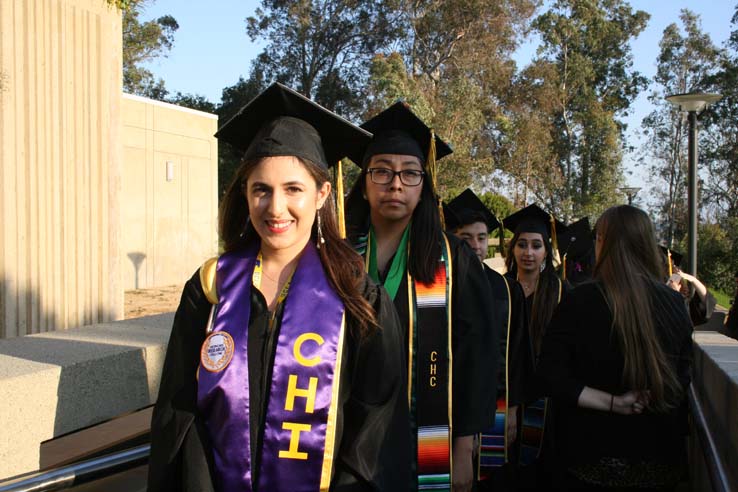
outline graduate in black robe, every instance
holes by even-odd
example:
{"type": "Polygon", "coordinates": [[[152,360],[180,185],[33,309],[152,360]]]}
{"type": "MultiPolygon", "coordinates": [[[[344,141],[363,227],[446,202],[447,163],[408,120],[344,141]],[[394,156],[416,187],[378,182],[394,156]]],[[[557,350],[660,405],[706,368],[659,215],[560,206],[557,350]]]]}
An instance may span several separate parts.
{"type": "MultiPolygon", "coordinates": [[[[514,487],[514,472],[512,468],[517,462],[519,427],[520,429],[519,408],[525,402],[524,393],[525,384],[530,381],[533,374],[533,362],[527,324],[527,311],[523,292],[518,282],[501,275],[482,261],[487,257],[488,239],[489,232],[502,227],[494,215],[474,193],[468,188],[444,207],[446,227],[467,242],[482,263],[488,281],[492,289],[496,320],[500,320],[499,345],[500,363],[496,374],[490,375],[490,379],[497,379],[497,399],[504,398],[506,413],[503,430],[506,447],[501,458],[485,450],[486,446],[495,444],[493,436],[499,436],[493,429],[489,429],[481,436],[479,478],[481,490],[507,490],[514,487]]],[[[487,403],[493,414],[498,408],[497,402],[493,400],[487,403]]],[[[504,237],[501,229],[500,236],[504,237]]]]}
{"type": "MultiPolygon", "coordinates": [[[[235,463],[246,463],[247,452],[251,456],[250,485],[238,472],[238,490],[261,492],[272,490],[259,482],[280,483],[282,476],[265,476],[264,463],[281,463],[275,455],[265,455],[265,428],[272,386],[276,384],[275,360],[278,346],[289,346],[293,339],[284,340],[283,313],[293,313],[291,326],[321,326],[323,312],[312,313],[305,320],[294,318],[304,313],[291,308],[290,292],[296,284],[313,286],[302,291],[304,295],[328,296],[318,288],[331,289],[341,302],[345,324],[339,371],[332,379],[340,381],[336,399],[329,399],[336,415],[334,438],[321,446],[321,451],[333,446],[334,454],[329,478],[331,491],[405,491],[409,480],[410,453],[405,353],[401,345],[402,334],[394,307],[386,292],[365,276],[362,261],[339,236],[326,166],[346,154],[346,149],[368,138],[368,134],[280,84],[273,85],[250,103],[220,130],[216,136],[246,150],[244,159],[220,207],[220,231],[225,251],[223,257],[207,261],[186,284],[173,325],[152,420],[148,491],[230,491],[234,488],[224,485],[229,464],[217,450],[216,439],[229,439],[218,433],[222,407],[204,415],[197,386],[203,387],[204,368],[212,373],[232,369],[235,356],[222,367],[211,368],[210,351],[201,351],[209,329],[221,334],[215,321],[237,297],[229,297],[220,305],[222,292],[250,285],[249,316],[245,334],[237,331],[242,324],[226,325],[234,339],[247,340],[248,409],[229,422],[248,422],[250,450],[244,450],[244,459],[234,458],[235,463]],[[253,276],[235,276],[234,288],[218,282],[223,258],[230,258],[256,247],[261,248],[253,276]],[[304,267],[301,259],[310,251],[323,270],[316,282],[302,276],[299,282],[293,281],[304,267]]],[[[221,390],[241,397],[236,386],[221,386],[221,390]]],[[[231,355],[241,347],[236,343],[231,355]]]]}
{"type": "Polygon", "coordinates": [[[682,254],[662,246],[659,248],[665,256],[669,271],[670,276],[667,283],[672,289],[681,293],[693,324],[699,330],[699,326],[708,322],[714,311],[717,301],[707,288],[698,278],[681,270],[683,256],[682,254]]]}
{"type": "MultiPolygon", "coordinates": [[[[405,335],[404,345],[409,357],[415,355],[418,359],[415,378],[410,381],[417,390],[410,396],[411,412],[417,407],[417,415],[443,413],[448,403],[442,398],[434,404],[424,403],[428,394],[439,395],[437,388],[428,386],[429,375],[432,386],[437,374],[446,375],[446,367],[431,365],[430,371],[422,358],[429,353],[418,349],[409,339],[416,313],[409,307],[410,281],[417,286],[434,282],[446,240],[452,258],[451,297],[438,310],[452,309],[451,327],[441,312],[426,324],[418,323],[419,336],[442,346],[451,329],[452,377],[452,394],[453,488],[459,491],[471,490],[473,483],[473,439],[486,425],[490,418],[489,401],[495,399],[496,379],[485,377],[497,371],[499,350],[484,348],[497,346],[498,329],[493,310],[493,296],[479,261],[464,242],[443,233],[440,221],[439,201],[435,191],[435,161],[452,152],[403,102],[398,102],[361,126],[375,135],[367,148],[357,149],[356,162],[362,164],[362,172],[347,199],[347,221],[350,239],[365,259],[369,273],[382,283],[393,298],[405,335]]],[[[422,423],[413,420],[413,457],[423,448],[422,423]]],[[[414,457],[411,490],[427,479],[414,457]]],[[[445,414],[436,421],[441,428],[449,423],[445,414]]],[[[448,459],[437,475],[448,476],[448,459]]]]}
{"type": "MultiPolygon", "coordinates": [[[[546,327],[559,303],[564,298],[569,287],[558,276],[554,268],[553,256],[558,247],[557,236],[566,230],[565,225],[536,205],[530,205],[503,219],[504,226],[514,233],[506,254],[507,278],[518,280],[524,291],[530,341],[535,366],[546,327]]],[[[526,390],[522,419],[520,466],[517,481],[520,488],[527,490],[539,489],[552,481],[556,470],[554,446],[557,438],[557,403],[551,399],[544,399],[540,389],[536,387],[535,381],[531,380],[524,386],[526,390]]]]}

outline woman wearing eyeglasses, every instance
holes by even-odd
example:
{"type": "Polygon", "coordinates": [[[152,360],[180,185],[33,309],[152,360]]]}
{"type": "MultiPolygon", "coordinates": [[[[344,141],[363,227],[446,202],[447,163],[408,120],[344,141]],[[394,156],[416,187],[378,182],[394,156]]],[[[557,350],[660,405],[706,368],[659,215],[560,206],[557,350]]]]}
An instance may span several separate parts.
{"type": "Polygon", "coordinates": [[[492,295],[480,263],[464,242],[443,234],[433,180],[435,161],[452,152],[404,103],[397,103],[361,126],[375,135],[363,154],[361,176],[349,197],[347,207],[350,238],[364,258],[367,271],[372,278],[383,285],[393,300],[403,326],[408,356],[409,403],[413,444],[417,446],[413,453],[411,490],[432,488],[460,491],[471,490],[473,479],[472,455],[473,439],[491,420],[494,410],[483,407],[496,390],[495,378],[480,379],[497,367],[498,330],[494,322],[492,295]]]}

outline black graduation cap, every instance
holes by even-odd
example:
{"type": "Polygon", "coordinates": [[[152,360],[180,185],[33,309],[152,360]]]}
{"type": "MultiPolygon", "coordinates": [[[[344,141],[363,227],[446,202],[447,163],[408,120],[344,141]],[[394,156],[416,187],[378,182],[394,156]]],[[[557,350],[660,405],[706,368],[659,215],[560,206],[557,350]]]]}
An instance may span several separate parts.
{"type": "Polygon", "coordinates": [[[555,226],[552,230],[552,215],[546,212],[535,204],[532,204],[503,219],[503,226],[514,233],[530,232],[539,233],[546,239],[554,240],[557,236],[566,230],[566,226],[554,217],[553,221],[555,226]]]}
{"type": "Polygon", "coordinates": [[[562,232],[558,239],[559,252],[561,257],[566,255],[569,260],[573,261],[583,257],[589,253],[594,248],[594,242],[588,218],[585,217],[567,226],[566,231],[562,232]]]}
{"type": "Polygon", "coordinates": [[[364,165],[373,155],[382,154],[410,155],[418,157],[425,167],[430,158],[438,160],[452,153],[452,148],[436,135],[434,139],[435,147],[435,154],[430,156],[432,131],[422,120],[413,113],[408,104],[403,101],[399,101],[361,125],[362,128],[372,133],[374,137],[364,151],[362,162],[358,163],[364,165]]]}
{"type": "Polygon", "coordinates": [[[444,216],[444,223],[448,231],[453,231],[460,226],[460,220],[456,213],[451,209],[447,203],[443,202],[442,204],[442,208],[444,216]]]}
{"type": "Polygon", "coordinates": [[[471,220],[472,216],[478,216],[483,217],[483,221],[487,226],[488,232],[498,228],[500,224],[496,217],[471,189],[467,188],[447,205],[455,214],[459,220],[454,228],[460,227],[478,221],[476,220],[471,220]]]}
{"type": "Polygon", "coordinates": [[[239,110],[239,112],[220,128],[214,136],[245,152],[244,158],[248,159],[273,156],[295,156],[309,160],[327,167],[332,166],[357,148],[365,148],[371,140],[371,134],[321,106],[295,91],[279,83],[274,83],[239,110]]]}

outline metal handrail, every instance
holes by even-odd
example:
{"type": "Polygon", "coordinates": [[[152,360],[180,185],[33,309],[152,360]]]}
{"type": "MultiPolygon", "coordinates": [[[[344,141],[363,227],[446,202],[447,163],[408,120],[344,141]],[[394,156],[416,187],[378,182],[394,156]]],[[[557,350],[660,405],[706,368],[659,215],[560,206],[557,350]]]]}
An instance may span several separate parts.
{"type": "Polygon", "coordinates": [[[724,464],[717,450],[717,447],[708,426],[702,407],[701,402],[692,383],[689,388],[689,401],[698,437],[702,445],[703,454],[707,468],[713,492],[729,492],[732,490],[724,464]]]}
{"type": "Polygon", "coordinates": [[[107,455],[42,472],[36,472],[0,482],[0,492],[48,492],[66,489],[112,473],[116,471],[121,471],[145,463],[148,459],[150,451],[150,444],[146,444],[107,455]]]}

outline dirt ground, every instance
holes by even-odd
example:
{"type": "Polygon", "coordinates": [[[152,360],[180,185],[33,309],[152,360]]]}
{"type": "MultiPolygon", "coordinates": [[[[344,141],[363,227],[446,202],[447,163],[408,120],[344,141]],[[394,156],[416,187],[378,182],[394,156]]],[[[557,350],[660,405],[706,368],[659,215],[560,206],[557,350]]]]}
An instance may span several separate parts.
{"type": "Polygon", "coordinates": [[[124,298],[124,315],[126,319],[176,311],[183,287],[182,285],[174,285],[159,288],[143,289],[125,291],[124,298]]]}

